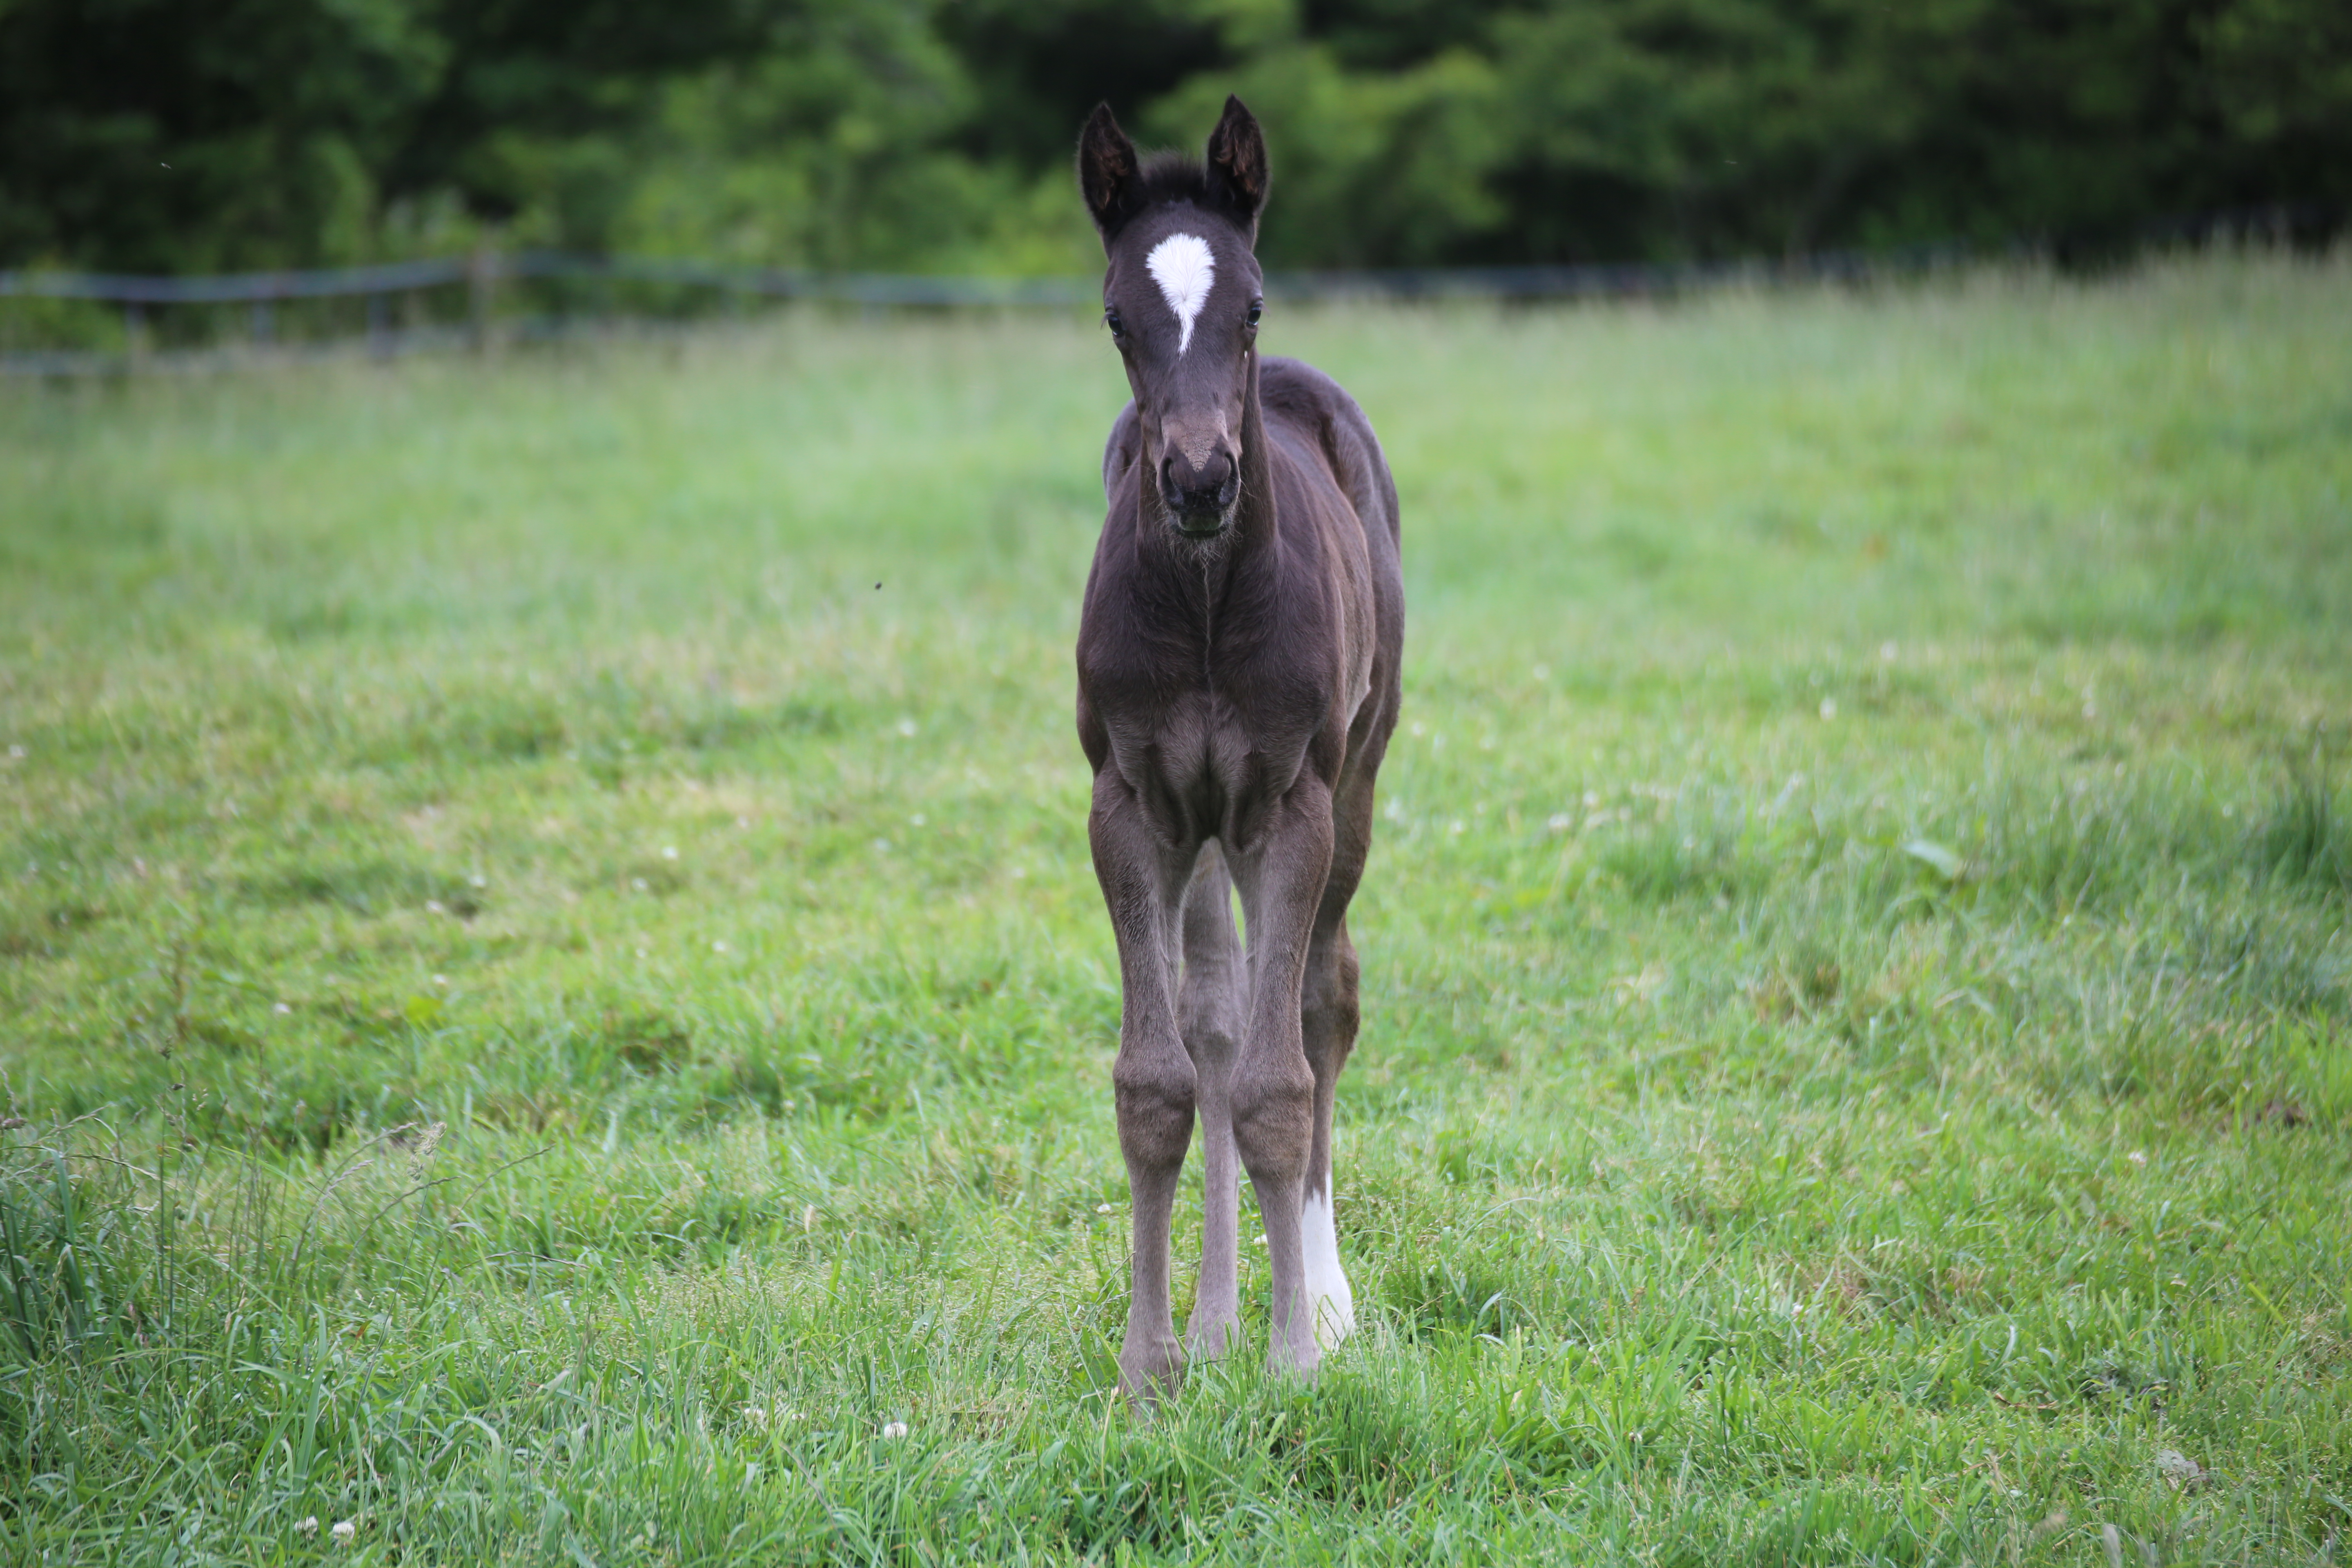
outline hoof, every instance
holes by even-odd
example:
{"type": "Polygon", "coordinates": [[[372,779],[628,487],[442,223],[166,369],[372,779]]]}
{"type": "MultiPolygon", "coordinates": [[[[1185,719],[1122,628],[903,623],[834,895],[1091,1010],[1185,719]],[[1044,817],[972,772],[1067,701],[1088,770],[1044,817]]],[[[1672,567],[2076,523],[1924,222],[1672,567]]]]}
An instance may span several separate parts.
{"type": "Polygon", "coordinates": [[[1240,1343],[1240,1324],[1237,1317],[1229,1317],[1211,1321],[1195,1321],[1191,1327],[1188,1337],[1188,1354],[1190,1359],[1205,1363],[1221,1363],[1240,1343]]]}
{"type": "Polygon", "coordinates": [[[1320,1350],[1311,1342],[1302,1350],[1296,1351],[1278,1342],[1270,1351],[1267,1363],[1268,1375],[1278,1378],[1292,1378],[1311,1384],[1318,1381],[1321,1358],[1320,1350]]]}
{"type": "Polygon", "coordinates": [[[1122,1351],[1118,1359],[1120,1392],[1134,1405],[1148,1412],[1181,1384],[1185,1363],[1184,1354],[1172,1339],[1163,1343],[1122,1351]]]}
{"type": "Polygon", "coordinates": [[[1307,1360],[1294,1360],[1281,1355],[1269,1355],[1266,1371],[1271,1378],[1292,1381],[1311,1386],[1319,1382],[1319,1356],[1307,1360]]]}
{"type": "Polygon", "coordinates": [[[1315,1302],[1316,1337],[1319,1347],[1326,1352],[1335,1348],[1352,1334],[1357,1327],[1351,1295],[1346,1292],[1344,1279],[1340,1293],[1319,1297],[1315,1302]]]}

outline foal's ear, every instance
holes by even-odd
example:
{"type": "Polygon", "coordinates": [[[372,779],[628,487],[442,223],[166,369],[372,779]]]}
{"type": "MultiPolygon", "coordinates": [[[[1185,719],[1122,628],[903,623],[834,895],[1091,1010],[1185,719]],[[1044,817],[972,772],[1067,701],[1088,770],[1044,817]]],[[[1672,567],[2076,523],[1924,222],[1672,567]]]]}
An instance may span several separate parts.
{"type": "Polygon", "coordinates": [[[1082,130],[1077,151],[1077,167],[1082,196],[1107,246],[1132,214],[1138,188],[1139,163],[1135,146],[1118,124],[1107,101],[1097,105],[1082,130]]]}
{"type": "Polygon", "coordinates": [[[1212,195],[1250,227],[1253,236],[1270,185],[1266,148],[1259,122],[1236,96],[1228,96],[1222,117],[1207,142],[1207,180],[1212,195]]]}

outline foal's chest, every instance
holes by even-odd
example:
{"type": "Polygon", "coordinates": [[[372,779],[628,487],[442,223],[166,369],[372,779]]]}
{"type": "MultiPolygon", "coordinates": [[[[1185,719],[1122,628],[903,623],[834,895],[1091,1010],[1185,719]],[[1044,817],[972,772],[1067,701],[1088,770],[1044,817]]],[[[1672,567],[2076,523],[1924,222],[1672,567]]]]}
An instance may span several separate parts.
{"type": "Polygon", "coordinates": [[[1114,767],[1171,837],[1189,840],[1211,837],[1244,841],[1265,807],[1284,797],[1317,759],[1318,739],[1346,732],[1349,714],[1333,711],[1334,673],[1344,693],[1349,671],[1312,671],[1276,661],[1251,660],[1245,669],[1222,668],[1212,660],[1173,679],[1166,670],[1148,700],[1112,704],[1102,714],[1114,767]]]}

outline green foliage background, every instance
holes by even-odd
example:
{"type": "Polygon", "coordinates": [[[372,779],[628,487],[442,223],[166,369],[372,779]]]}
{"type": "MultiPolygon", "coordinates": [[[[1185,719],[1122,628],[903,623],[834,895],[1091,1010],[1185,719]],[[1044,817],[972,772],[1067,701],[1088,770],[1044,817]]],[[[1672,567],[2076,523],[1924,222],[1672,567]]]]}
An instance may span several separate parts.
{"type": "Polygon", "coordinates": [[[604,0],[0,0],[0,263],[179,270],[351,261],[449,250],[481,238],[791,265],[1022,272],[1081,270],[1092,253],[1065,173],[1075,124],[1097,97],[1163,142],[1195,141],[1227,90],[1239,90],[1270,125],[1279,181],[1264,250],[1279,266],[1333,266],[1683,258],[2027,235],[2098,247],[2179,215],[2284,203],[2339,215],[2352,189],[2352,11],[2329,0],[679,0],[654,6],[604,0]]]}

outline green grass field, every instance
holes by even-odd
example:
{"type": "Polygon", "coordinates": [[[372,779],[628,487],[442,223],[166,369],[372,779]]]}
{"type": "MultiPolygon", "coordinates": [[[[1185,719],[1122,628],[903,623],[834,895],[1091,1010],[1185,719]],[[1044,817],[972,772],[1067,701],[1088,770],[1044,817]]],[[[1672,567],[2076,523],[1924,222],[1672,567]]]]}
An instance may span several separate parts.
{"type": "Polygon", "coordinates": [[[1117,969],[1086,853],[1068,646],[1099,509],[1099,442],[1125,391],[1098,327],[1056,316],[857,321],[810,314],[679,342],[0,395],[0,1556],[28,1563],[1390,1563],[2313,1562],[2352,1546],[2352,263],[2209,258],[2087,284],[1989,272],[1876,293],[1722,294],[1666,307],[1274,312],[1266,340],[1338,374],[1379,425],[1403,492],[1410,603],[1406,701],[1357,927],[1366,1032],[1340,1093],[1339,1222],[1365,1326],[1307,1390],[1263,1377],[1264,1254],[1243,1249],[1258,1346],[1141,1421],[1113,1395],[1127,1225],[1108,1089],[1117,969]]]}

